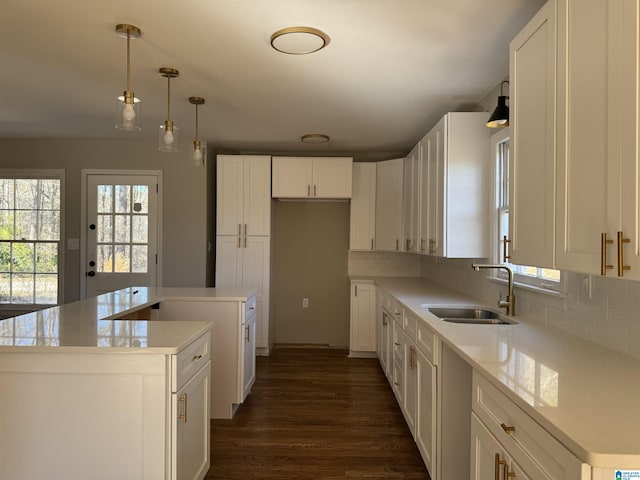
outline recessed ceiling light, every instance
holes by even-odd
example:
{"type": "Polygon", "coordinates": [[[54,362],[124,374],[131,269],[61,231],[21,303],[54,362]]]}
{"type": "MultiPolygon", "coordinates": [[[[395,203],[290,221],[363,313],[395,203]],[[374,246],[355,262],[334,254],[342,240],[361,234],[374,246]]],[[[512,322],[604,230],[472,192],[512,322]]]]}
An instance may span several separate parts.
{"type": "Polygon", "coordinates": [[[320,134],[307,134],[301,137],[301,141],[304,143],[315,144],[327,143],[330,139],[328,135],[320,134]]]}
{"type": "Polygon", "coordinates": [[[279,30],[272,34],[271,39],[271,46],[276,50],[283,53],[297,55],[309,54],[320,50],[329,44],[330,39],[327,34],[315,28],[298,26],[300,27],[289,27],[279,30]]]}

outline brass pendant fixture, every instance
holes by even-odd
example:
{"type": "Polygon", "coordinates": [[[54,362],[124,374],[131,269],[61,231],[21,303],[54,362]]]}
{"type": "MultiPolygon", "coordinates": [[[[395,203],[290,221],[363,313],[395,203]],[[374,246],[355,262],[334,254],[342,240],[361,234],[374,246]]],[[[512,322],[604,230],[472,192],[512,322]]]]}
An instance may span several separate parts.
{"type": "Polygon", "coordinates": [[[171,100],[171,79],[179,77],[179,71],[176,69],[168,67],[163,67],[159,69],[159,74],[167,79],[168,84],[167,107],[167,118],[164,123],[159,128],[159,136],[158,145],[160,151],[169,152],[178,152],[178,138],[179,128],[175,125],[171,119],[171,112],[170,108],[171,100]]]}
{"type": "Polygon", "coordinates": [[[193,162],[195,166],[203,166],[206,159],[206,143],[202,145],[198,137],[198,106],[205,103],[205,99],[200,97],[189,97],[189,102],[195,105],[196,118],[195,131],[195,139],[190,149],[190,157],[193,162]]]}
{"type": "Polygon", "coordinates": [[[115,127],[119,129],[132,131],[141,130],[141,108],[140,99],[135,97],[130,85],[130,40],[139,38],[141,35],[141,30],[136,26],[129,24],[118,24],[115,31],[121,36],[127,39],[127,63],[126,67],[127,77],[127,85],[123,95],[117,98],[117,103],[116,122],[115,127]]]}

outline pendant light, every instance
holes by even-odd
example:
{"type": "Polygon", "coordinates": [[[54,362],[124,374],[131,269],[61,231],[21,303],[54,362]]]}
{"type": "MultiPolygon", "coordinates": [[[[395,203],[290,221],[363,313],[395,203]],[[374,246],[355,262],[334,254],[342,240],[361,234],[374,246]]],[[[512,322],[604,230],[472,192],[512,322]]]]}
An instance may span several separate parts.
{"type": "Polygon", "coordinates": [[[179,129],[170,118],[170,107],[171,95],[170,84],[171,78],[176,78],[180,75],[177,69],[166,67],[159,68],[159,74],[167,79],[168,83],[167,110],[167,120],[159,128],[159,150],[167,152],[178,152],[178,133],[179,129]]]}
{"type": "Polygon", "coordinates": [[[198,106],[205,103],[205,99],[198,97],[189,97],[189,102],[195,105],[195,110],[196,114],[195,117],[196,121],[195,126],[195,139],[190,149],[190,156],[195,166],[203,166],[206,159],[206,144],[201,144],[201,143],[198,137],[198,106]]]}
{"type": "Polygon", "coordinates": [[[117,98],[116,127],[118,129],[133,131],[142,129],[141,124],[141,110],[140,99],[136,98],[130,87],[130,40],[139,38],[141,35],[141,30],[136,26],[129,24],[118,24],[115,31],[121,36],[127,39],[127,85],[123,95],[117,98]]]}
{"type": "Polygon", "coordinates": [[[505,80],[501,84],[500,91],[501,89],[501,94],[498,98],[498,104],[488,121],[487,120],[486,126],[492,128],[501,128],[509,126],[509,108],[506,104],[506,100],[510,97],[504,96],[503,89],[505,84],[509,85],[509,82],[505,80]]]}

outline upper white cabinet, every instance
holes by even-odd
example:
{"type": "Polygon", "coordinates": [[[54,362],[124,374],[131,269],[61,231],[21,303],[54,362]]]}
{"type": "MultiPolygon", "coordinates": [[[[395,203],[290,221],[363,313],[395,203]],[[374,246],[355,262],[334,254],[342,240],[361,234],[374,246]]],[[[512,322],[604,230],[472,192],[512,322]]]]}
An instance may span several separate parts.
{"type": "Polygon", "coordinates": [[[511,129],[510,202],[511,213],[510,230],[510,253],[512,262],[520,264],[554,267],[555,169],[555,92],[556,70],[555,45],[556,23],[555,1],[551,0],[545,4],[529,23],[510,43],[510,101],[511,129]]]}
{"type": "Polygon", "coordinates": [[[403,158],[391,160],[377,162],[376,197],[375,249],[383,251],[401,251],[402,221],[403,187],[403,158]]]}
{"type": "Polygon", "coordinates": [[[271,209],[270,179],[271,171],[271,157],[264,156],[218,155],[217,160],[217,235],[270,235],[271,209]]]}
{"type": "MultiPolygon", "coordinates": [[[[488,130],[485,125],[486,121],[486,113],[478,112],[451,112],[446,114],[430,132],[425,139],[428,171],[428,193],[422,195],[420,208],[428,208],[427,219],[428,231],[420,230],[423,235],[427,232],[426,254],[454,258],[476,258],[488,256],[488,211],[489,151],[488,130]]],[[[419,243],[424,244],[422,237],[419,243]]]]}
{"type": "Polygon", "coordinates": [[[353,163],[353,185],[352,196],[350,206],[350,250],[373,250],[375,247],[375,226],[376,204],[376,163],[353,163]]]}
{"type": "Polygon", "coordinates": [[[307,198],[330,199],[347,199],[352,197],[352,157],[273,157],[272,164],[272,198],[307,198]]]}
{"type": "Polygon", "coordinates": [[[422,152],[421,143],[418,143],[404,160],[403,167],[403,193],[402,216],[402,250],[406,252],[419,253],[420,246],[418,241],[419,221],[420,179],[420,160],[422,152]]]}

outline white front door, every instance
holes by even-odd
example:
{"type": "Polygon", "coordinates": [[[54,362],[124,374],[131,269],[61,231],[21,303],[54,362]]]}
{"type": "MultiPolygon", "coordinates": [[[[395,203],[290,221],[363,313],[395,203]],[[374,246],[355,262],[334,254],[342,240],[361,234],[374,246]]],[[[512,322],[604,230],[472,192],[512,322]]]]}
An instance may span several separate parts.
{"type": "Polygon", "coordinates": [[[98,174],[89,174],[86,178],[86,206],[85,243],[86,298],[130,286],[156,286],[158,270],[158,187],[159,177],[154,175],[98,174]]]}

